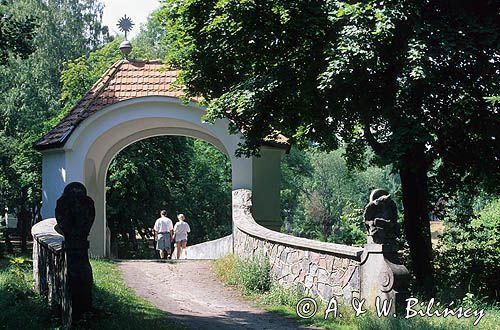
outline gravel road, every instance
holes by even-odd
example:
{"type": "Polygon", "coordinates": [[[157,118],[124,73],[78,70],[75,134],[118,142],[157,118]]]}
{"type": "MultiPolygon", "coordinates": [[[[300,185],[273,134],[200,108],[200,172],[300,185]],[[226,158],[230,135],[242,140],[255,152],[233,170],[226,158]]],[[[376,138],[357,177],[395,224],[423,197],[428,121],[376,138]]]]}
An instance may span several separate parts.
{"type": "Polygon", "coordinates": [[[232,288],[225,286],[213,276],[211,261],[185,260],[178,261],[130,260],[117,262],[126,283],[139,295],[151,302],[160,309],[169,313],[169,317],[177,323],[192,329],[213,329],[217,330],[228,329],[268,329],[272,330],[299,329],[312,329],[300,326],[294,321],[259,309],[252,302],[242,299],[237,291],[232,288]]]}

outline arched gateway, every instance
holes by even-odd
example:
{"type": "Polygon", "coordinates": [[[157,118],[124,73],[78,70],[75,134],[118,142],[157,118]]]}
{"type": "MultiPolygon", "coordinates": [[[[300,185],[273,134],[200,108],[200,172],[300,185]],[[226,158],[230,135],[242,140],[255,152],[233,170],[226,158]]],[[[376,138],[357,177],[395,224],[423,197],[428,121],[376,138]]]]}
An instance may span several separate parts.
{"type": "Polygon", "coordinates": [[[139,140],[159,135],[179,135],[203,139],[212,144],[228,156],[231,162],[233,190],[243,188],[253,190],[253,201],[252,214],[259,223],[271,229],[279,229],[280,221],[279,189],[280,185],[280,160],[287,147],[285,143],[271,142],[261,148],[261,157],[237,158],[234,154],[241,136],[228,134],[228,120],[219,120],[213,125],[203,124],[201,118],[205,113],[205,109],[193,102],[186,104],[181,101],[182,91],[172,89],[172,83],[177,76],[177,71],[165,71],[161,61],[137,61],[121,60],[114,64],[91,89],[79,103],[49,132],[35,144],[35,148],[41,151],[43,156],[42,179],[43,199],[42,218],[54,217],[56,201],[61,195],[66,184],[75,181],[84,183],[95,203],[96,217],[90,236],[92,254],[96,256],[107,256],[109,249],[107,238],[105,196],[106,175],[110,162],[120,150],[139,140]]]}

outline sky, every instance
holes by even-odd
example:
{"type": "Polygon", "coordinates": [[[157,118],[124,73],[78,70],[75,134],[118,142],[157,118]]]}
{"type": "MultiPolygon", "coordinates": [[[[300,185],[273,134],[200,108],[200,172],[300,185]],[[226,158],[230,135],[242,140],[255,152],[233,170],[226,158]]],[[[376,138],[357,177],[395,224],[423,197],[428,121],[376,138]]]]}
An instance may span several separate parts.
{"type": "Polygon", "coordinates": [[[145,23],[149,14],[156,9],[160,7],[160,3],[159,0],[101,0],[105,4],[103,15],[103,24],[108,26],[111,36],[121,32],[119,31],[117,26],[118,20],[126,14],[127,16],[131,18],[134,24],[133,29],[128,35],[129,39],[137,34],[141,23],[145,23]]]}

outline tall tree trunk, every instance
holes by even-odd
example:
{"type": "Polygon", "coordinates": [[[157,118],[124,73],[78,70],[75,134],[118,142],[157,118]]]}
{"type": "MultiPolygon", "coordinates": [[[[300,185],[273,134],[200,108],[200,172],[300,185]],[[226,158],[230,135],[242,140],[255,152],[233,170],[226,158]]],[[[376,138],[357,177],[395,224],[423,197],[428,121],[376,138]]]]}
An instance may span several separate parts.
{"type": "Polygon", "coordinates": [[[27,250],[27,233],[29,225],[31,221],[31,215],[26,206],[29,205],[28,198],[28,191],[27,187],[23,187],[21,191],[18,208],[20,210],[17,214],[18,221],[17,226],[17,231],[19,235],[20,239],[21,247],[21,252],[26,254],[27,250]]]}
{"type": "Polygon", "coordinates": [[[428,184],[427,173],[428,167],[424,151],[426,146],[420,145],[412,149],[403,157],[400,168],[400,173],[402,185],[404,214],[404,223],[406,236],[409,246],[411,259],[418,289],[428,298],[432,298],[434,291],[434,286],[432,261],[432,250],[430,234],[430,228],[428,212],[428,184]]]}
{"type": "Polygon", "coordinates": [[[22,206],[21,207],[21,211],[19,212],[18,219],[18,233],[20,237],[21,243],[21,252],[26,254],[27,250],[27,237],[29,232],[31,220],[31,213],[26,209],[24,205],[22,206]]]}
{"type": "Polygon", "coordinates": [[[135,251],[139,250],[138,249],[136,237],[135,230],[134,222],[133,219],[130,219],[128,233],[129,241],[132,245],[132,249],[135,251]]]}

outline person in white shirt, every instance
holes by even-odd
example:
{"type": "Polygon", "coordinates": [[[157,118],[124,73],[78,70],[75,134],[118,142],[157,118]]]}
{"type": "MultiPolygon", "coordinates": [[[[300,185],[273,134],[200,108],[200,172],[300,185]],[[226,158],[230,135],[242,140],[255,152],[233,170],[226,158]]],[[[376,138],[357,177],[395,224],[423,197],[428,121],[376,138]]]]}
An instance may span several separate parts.
{"type": "Polygon", "coordinates": [[[177,259],[180,259],[180,256],[183,249],[184,251],[185,258],[187,258],[187,252],[186,250],[188,233],[190,232],[190,228],[188,223],[186,221],[185,223],[185,218],[184,214],[180,214],[179,213],[178,218],[179,221],[175,224],[174,229],[174,233],[176,245],[177,253],[177,259]]]}
{"type": "Polygon", "coordinates": [[[171,245],[173,233],[173,224],[171,220],[167,217],[167,213],[164,209],[160,213],[160,217],[156,221],[153,228],[154,232],[155,240],[157,242],[156,249],[159,250],[160,256],[161,259],[170,258],[171,250],[171,245]]]}

